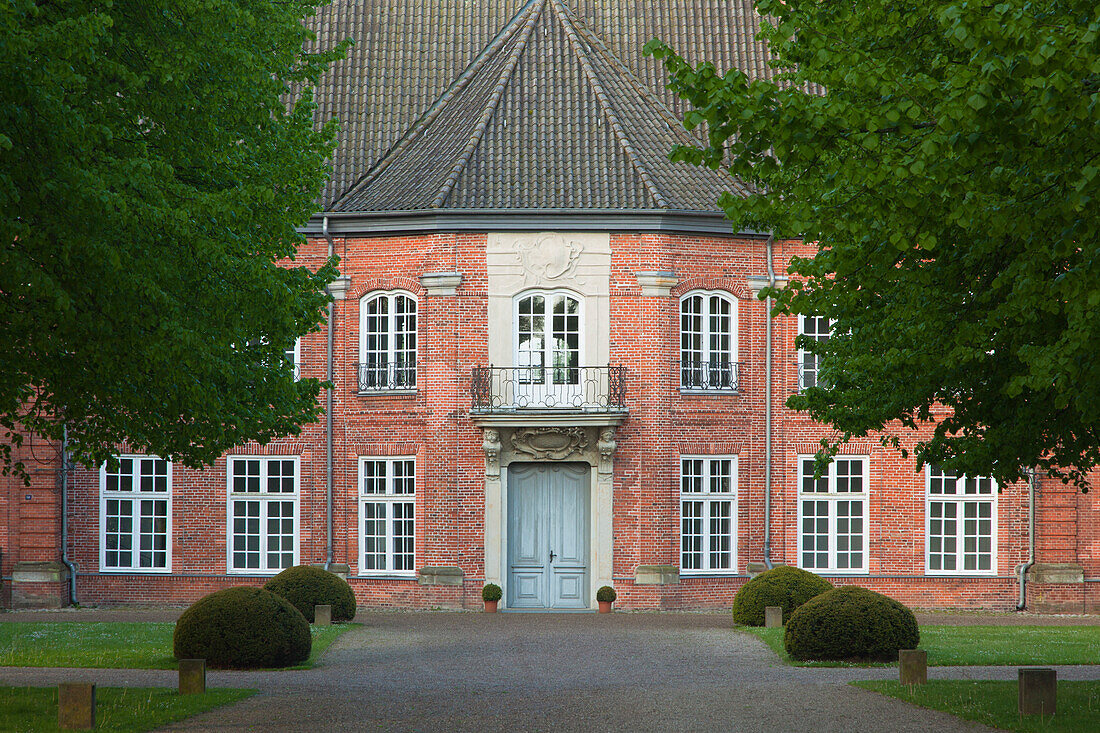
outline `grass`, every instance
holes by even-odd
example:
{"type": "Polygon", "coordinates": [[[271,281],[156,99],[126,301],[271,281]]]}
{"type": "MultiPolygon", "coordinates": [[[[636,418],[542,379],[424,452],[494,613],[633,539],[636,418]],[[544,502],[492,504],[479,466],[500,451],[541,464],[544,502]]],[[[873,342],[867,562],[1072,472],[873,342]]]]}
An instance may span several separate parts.
{"type": "Polygon", "coordinates": [[[1020,716],[1018,712],[1017,681],[1004,681],[931,680],[926,685],[904,686],[896,681],[864,681],[851,684],[923,707],[943,711],[967,720],[978,722],[999,729],[1024,732],[1076,733],[1100,730],[1100,681],[1059,681],[1057,688],[1057,712],[1050,716],[1020,716]]]}
{"type": "MultiPolygon", "coordinates": [[[[919,648],[928,651],[928,666],[970,666],[1001,665],[1008,666],[1100,664],[1100,626],[925,626],[920,628],[921,638],[919,648]]],[[[854,664],[838,662],[795,662],[790,659],[783,646],[783,628],[737,627],[761,638],[785,663],[800,666],[885,666],[870,664],[854,664]]]]}
{"type": "MultiPolygon", "coordinates": [[[[133,622],[0,622],[0,666],[156,669],[176,669],[176,661],[172,654],[173,623],[133,622]]],[[[308,669],[317,665],[327,648],[342,634],[358,624],[340,624],[331,626],[310,626],[313,639],[311,653],[305,662],[290,669],[308,669]]]]}
{"type": "MultiPolygon", "coordinates": [[[[205,694],[179,695],[175,689],[159,688],[121,688],[96,686],[96,730],[141,731],[151,730],[245,698],[255,694],[255,690],[228,689],[209,689],[205,694]]],[[[0,720],[5,731],[58,731],[58,687],[0,687],[0,720]]]]}

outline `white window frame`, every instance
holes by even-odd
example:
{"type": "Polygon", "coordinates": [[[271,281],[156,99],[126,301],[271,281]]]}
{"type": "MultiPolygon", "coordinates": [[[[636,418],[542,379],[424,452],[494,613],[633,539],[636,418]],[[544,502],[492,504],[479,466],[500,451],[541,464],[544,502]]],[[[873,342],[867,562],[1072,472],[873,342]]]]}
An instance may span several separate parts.
{"type": "MultiPolygon", "coordinates": [[[[554,353],[549,344],[553,331],[553,297],[565,297],[577,303],[577,369],[585,367],[585,298],[577,293],[566,289],[537,289],[523,291],[513,297],[512,343],[514,363],[516,367],[524,367],[533,365],[523,363],[520,350],[520,306],[523,301],[533,297],[544,297],[544,315],[545,320],[542,334],[544,338],[541,354],[554,353]]],[[[552,374],[555,367],[553,363],[545,363],[541,366],[552,374]]]]}
{"type": "MultiPolygon", "coordinates": [[[[971,478],[965,475],[956,475],[944,472],[938,467],[930,464],[925,467],[926,510],[925,515],[925,560],[926,576],[993,576],[997,575],[998,523],[998,483],[991,477],[971,478]],[[976,556],[989,555],[989,568],[965,569],[966,553],[966,504],[977,506],[986,504],[989,508],[989,553],[975,552],[976,556]],[[952,569],[932,569],[932,546],[933,504],[953,505],[955,514],[953,518],[956,528],[952,538],[955,543],[954,559],[956,567],[952,569]],[[948,482],[954,483],[954,493],[932,493],[934,479],[943,480],[945,489],[948,482]],[[973,491],[967,491],[972,485],[973,491]]],[[[975,537],[980,541],[982,536],[979,532],[975,537]]],[[[980,521],[983,517],[977,516],[972,519],[980,521]]],[[[941,552],[936,554],[945,555],[941,546],[941,552]]],[[[938,519],[945,519],[942,514],[938,519]]]]}
{"type": "Polygon", "coordinates": [[[288,568],[299,564],[301,526],[300,503],[301,468],[299,456],[285,455],[234,455],[227,456],[226,465],[226,565],[228,574],[253,575],[274,575],[286,567],[270,567],[268,560],[268,546],[269,532],[268,525],[270,506],[275,503],[288,502],[292,504],[293,511],[292,558],[288,568]],[[234,566],[235,542],[234,522],[235,518],[235,502],[259,501],[258,544],[259,559],[257,568],[239,567],[234,566]],[[259,461],[259,490],[255,492],[237,492],[234,485],[234,468],[237,461],[259,461]],[[267,490],[270,466],[274,461],[292,461],[294,471],[292,492],[271,492],[267,490]]]}
{"type": "Polygon", "coordinates": [[[284,350],[284,357],[292,365],[294,372],[294,380],[299,381],[301,374],[301,336],[295,339],[292,349],[284,350]]]}
{"type": "Polygon", "coordinates": [[[109,472],[105,463],[100,466],[99,477],[99,567],[101,573],[146,573],[155,574],[170,573],[172,569],[172,484],[173,466],[171,462],[152,455],[122,454],[116,457],[121,462],[132,461],[128,474],[121,474],[125,463],[120,464],[118,472],[109,472]],[[155,535],[163,534],[165,559],[163,567],[141,565],[141,503],[148,501],[165,501],[165,525],[163,533],[156,531],[155,535]],[[117,500],[131,501],[130,528],[129,532],[131,561],[129,565],[107,566],[108,549],[107,545],[108,519],[108,502],[117,500]],[[154,462],[165,463],[165,487],[163,491],[156,491],[156,473],[143,474],[143,462],[154,462]],[[108,476],[129,475],[131,489],[127,490],[108,490],[108,476]],[[149,490],[142,489],[142,475],[148,475],[153,481],[149,490]]]}
{"type": "MultiPolygon", "coordinates": [[[[416,537],[417,523],[417,481],[415,456],[359,456],[358,461],[358,542],[359,576],[385,576],[416,577],[417,549],[416,537]],[[367,553],[368,536],[366,530],[367,520],[378,521],[376,517],[368,517],[368,505],[385,507],[383,540],[386,547],[382,553],[384,568],[368,568],[367,553]],[[396,555],[411,554],[407,552],[397,552],[395,526],[396,521],[407,523],[411,520],[411,526],[400,538],[412,541],[411,555],[406,568],[394,569],[396,555]],[[385,465],[382,491],[367,491],[368,483],[367,467],[369,463],[385,465]],[[412,490],[396,493],[399,477],[405,485],[404,490],[410,480],[412,490]],[[400,517],[396,516],[398,504],[406,514],[400,517]],[[400,478],[395,468],[396,464],[401,464],[400,478]],[[412,517],[406,516],[411,511],[412,517]]],[[[377,481],[377,474],[374,474],[373,481],[377,481]]]]}
{"type": "MultiPolygon", "coordinates": [[[[809,387],[822,386],[819,378],[821,357],[799,347],[797,351],[798,387],[799,391],[803,391],[809,387]],[[808,365],[807,360],[812,360],[808,365]]],[[[823,319],[828,328],[830,334],[823,338],[818,334],[813,335],[816,341],[827,341],[832,337],[834,325],[831,320],[821,316],[807,316],[800,313],[798,323],[798,336],[808,336],[806,329],[806,324],[808,320],[818,321],[823,319]]]]}
{"type": "Polygon", "coordinates": [[[416,392],[420,342],[419,335],[420,316],[419,301],[415,295],[405,290],[371,291],[360,298],[359,325],[359,368],[357,378],[359,393],[389,392],[410,393],[416,392]],[[385,338],[387,343],[384,355],[386,361],[385,374],[381,384],[370,385],[365,377],[368,361],[367,343],[370,334],[367,327],[370,316],[367,311],[370,304],[383,299],[387,301],[385,338]],[[395,309],[398,298],[408,299],[412,305],[411,315],[413,322],[413,330],[396,331],[395,309]],[[411,335],[413,342],[411,366],[397,367],[399,353],[407,359],[410,349],[397,349],[395,345],[399,333],[407,337],[411,335]]]}
{"type": "MultiPolygon", "coordinates": [[[[733,575],[737,573],[738,563],[738,457],[734,455],[685,455],[680,456],[680,484],[678,509],[679,521],[679,544],[678,563],[681,576],[718,575],[733,575]],[[698,537],[699,543],[698,551],[700,568],[685,568],[685,554],[690,551],[685,547],[685,522],[684,509],[686,501],[701,504],[699,516],[690,518],[698,520],[698,532],[691,533],[691,537],[698,537]],[[723,537],[728,540],[728,567],[715,566],[712,543],[723,537]],[[727,491],[715,491],[716,487],[721,485],[722,474],[719,469],[724,462],[729,462],[729,470],[727,491]],[[728,532],[721,534],[714,532],[714,520],[728,519],[729,525],[728,532]],[[724,517],[714,515],[715,509],[728,503],[728,514],[724,517]],[[691,479],[697,477],[700,491],[688,490],[691,479]],[[699,463],[699,473],[686,471],[689,463],[699,463]]],[[[720,549],[719,554],[727,554],[720,549]]]]}
{"type": "MultiPolygon", "coordinates": [[[[798,484],[797,496],[798,506],[798,567],[818,574],[839,575],[857,575],[869,573],[869,528],[870,522],[869,457],[858,455],[836,455],[829,464],[827,473],[817,480],[813,480],[814,455],[799,455],[796,473],[798,484]],[[815,537],[820,535],[827,538],[827,564],[823,567],[808,567],[804,555],[809,549],[805,547],[806,531],[805,501],[824,502],[827,513],[823,518],[815,515],[809,519],[826,519],[825,532],[812,532],[815,537]],[[858,533],[844,532],[843,536],[849,538],[856,536],[861,538],[862,563],[860,567],[838,567],[839,528],[851,518],[851,505],[853,501],[861,502],[861,518],[862,531],[858,533]],[[838,477],[838,463],[856,461],[861,463],[862,469],[858,476],[861,482],[862,491],[839,490],[846,482],[844,477],[838,477]],[[809,482],[826,490],[805,491],[809,482]],[[839,508],[846,502],[850,502],[844,508],[849,514],[842,515],[839,508]]],[[[842,553],[851,555],[850,547],[842,553]]],[[[821,552],[815,548],[815,554],[821,552]]]]}
{"type": "Polygon", "coordinates": [[[683,295],[679,300],[678,323],[680,366],[680,389],[685,392],[700,391],[737,392],[739,388],[738,343],[738,299],[728,292],[715,290],[694,290],[683,295]],[[700,320],[699,340],[700,344],[698,362],[684,360],[685,342],[684,313],[685,302],[697,297],[702,299],[702,309],[699,314],[700,320]],[[725,334],[714,328],[714,319],[722,315],[711,312],[716,299],[729,305],[729,333],[725,334]],[[714,358],[715,354],[721,354],[721,350],[713,348],[712,340],[717,336],[729,338],[729,373],[713,365],[723,363],[722,358],[714,358]]]}

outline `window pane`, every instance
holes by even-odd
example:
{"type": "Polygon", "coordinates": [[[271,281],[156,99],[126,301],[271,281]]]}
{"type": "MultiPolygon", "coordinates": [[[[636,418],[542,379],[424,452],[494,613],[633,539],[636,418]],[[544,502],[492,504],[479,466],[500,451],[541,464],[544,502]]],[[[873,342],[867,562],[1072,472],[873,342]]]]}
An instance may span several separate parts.
{"type": "Polygon", "coordinates": [[[703,501],[682,501],[681,506],[681,569],[702,569],[702,515],[703,501]]]}

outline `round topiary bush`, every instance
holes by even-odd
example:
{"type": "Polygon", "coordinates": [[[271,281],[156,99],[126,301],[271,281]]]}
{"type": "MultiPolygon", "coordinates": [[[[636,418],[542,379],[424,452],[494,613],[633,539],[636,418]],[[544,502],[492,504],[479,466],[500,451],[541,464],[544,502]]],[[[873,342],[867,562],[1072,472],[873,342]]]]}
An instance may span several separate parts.
{"type": "Polygon", "coordinates": [[[499,585],[492,583],[488,583],[483,586],[482,595],[483,601],[488,602],[500,601],[502,597],[502,590],[499,585]]]}
{"type": "Polygon", "coordinates": [[[319,605],[330,605],[332,613],[331,620],[335,622],[344,622],[352,619],[356,612],[356,600],[350,585],[340,577],[323,569],[306,565],[302,565],[289,568],[274,576],[264,585],[265,589],[290,601],[310,623],[314,622],[314,606],[319,605]]]}
{"type": "Polygon", "coordinates": [[[920,639],[918,626],[913,612],[900,603],[884,595],[856,586],[846,586],[826,592],[806,602],[792,615],[786,626],[784,643],[788,654],[795,660],[851,660],[896,661],[900,649],[916,649],[920,639]]]}
{"type": "Polygon", "coordinates": [[[617,597],[617,594],[613,587],[609,586],[602,586],[597,590],[596,597],[598,602],[610,603],[615,601],[617,597]]]}
{"type": "Polygon", "coordinates": [[[204,658],[208,667],[238,669],[287,667],[308,659],[311,647],[311,636],[308,624],[298,610],[285,599],[261,588],[233,587],[207,595],[188,608],[177,621],[173,637],[173,653],[177,659],[204,658]]]}
{"type": "Polygon", "coordinates": [[[732,612],[734,622],[741,625],[756,626],[763,626],[765,622],[765,607],[770,606],[782,606],[784,623],[789,619],[794,610],[810,599],[833,588],[832,584],[817,575],[798,568],[779,566],[760,574],[743,585],[735,596],[732,612]]]}

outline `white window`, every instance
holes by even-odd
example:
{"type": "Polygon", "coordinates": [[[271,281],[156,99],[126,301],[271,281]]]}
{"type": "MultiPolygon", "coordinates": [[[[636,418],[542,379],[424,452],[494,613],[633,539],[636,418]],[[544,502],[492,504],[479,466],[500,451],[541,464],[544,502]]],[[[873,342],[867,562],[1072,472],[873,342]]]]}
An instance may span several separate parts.
{"type": "Polygon", "coordinates": [[[710,292],[695,292],[684,296],[680,302],[680,359],[681,389],[737,390],[739,386],[737,355],[737,301],[725,294],[710,292]]]}
{"type": "Polygon", "coordinates": [[[415,575],[415,460],[411,458],[381,458],[365,457],[360,459],[360,574],[390,574],[415,575]]]}
{"type": "Polygon", "coordinates": [[[945,472],[937,466],[929,465],[926,470],[927,494],[927,537],[926,548],[928,573],[949,575],[980,574],[996,574],[996,545],[995,526],[997,485],[994,479],[987,477],[972,478],[945,472]]]}
{"type": "Polygon", "coordinates": [[[298,548],[297,524],[299,484],[298,457],[237,456],[227,459],[228,481],[228,563],[230,572],[274,573],[297,564],[298,548]]]}
{"type": "Polygon", "coordinates": [[[680,497],[681,523],[680,574],[703,574],[734,573],[736,569],[737,458],[733,456],[714,457],[706,456],[682,456],[681,462],[680,497]]]}
{"type": "Polygon", "coordinates": [[[117,469],[109,469],[105,463],[100,470],[100,569],[106,571],[127,570],[168,572],[171,567],[170,537],[171,525],[171,463],[155,456],[119,456],[117,469]]]}
{"type": "Polygon", "coordinates": [[[400,292],[374,293],[364,297],[360,303],[360,362],[358,366],[359,391],[388,390],[411,390],[416,388],[417,339],[417,302],[411,294],[400,292]]]}
{"type": "MultiPolygon", "coordinates": [[[[810,387],[825,386],[819,379],[820,356],[803,349],[798,349],[799,389],[803,390],[810,387]]],[[[799,315],[799,334],[809,340],[821,342],[826,341],[830,338],[832,331],[832,325],[830,319],[822,316],[811,316],[799,315]]]]}
{"type": "Polygon", "coordinates": [[[300,379],[301,369],[301,358],[300,353],[301,341],[300,337],[296,339],[291,347],[284,350],[284,361],[293,367],[295,380],[300,379]]]}
{"type": "Polygon", "coordinates": [[[829,464],[827,473],[815,480],[814,475],[815,462],[813,456],[799,456],[799,550],[800,564],[803,569],[821,572],[852,573],[868,573],[867,533],[868,525],[868,461],[866,457],[838,456],[829,464]]]}
{"type": "Polygon", "coordinates": [[[527,384],[544,384],[575,385],[579,383],[579,371],[581,356],[581,302],[569,293],[551,292],[526,295],[516,300],[516,366],[521,368],[518,381],[527,384]]]}

